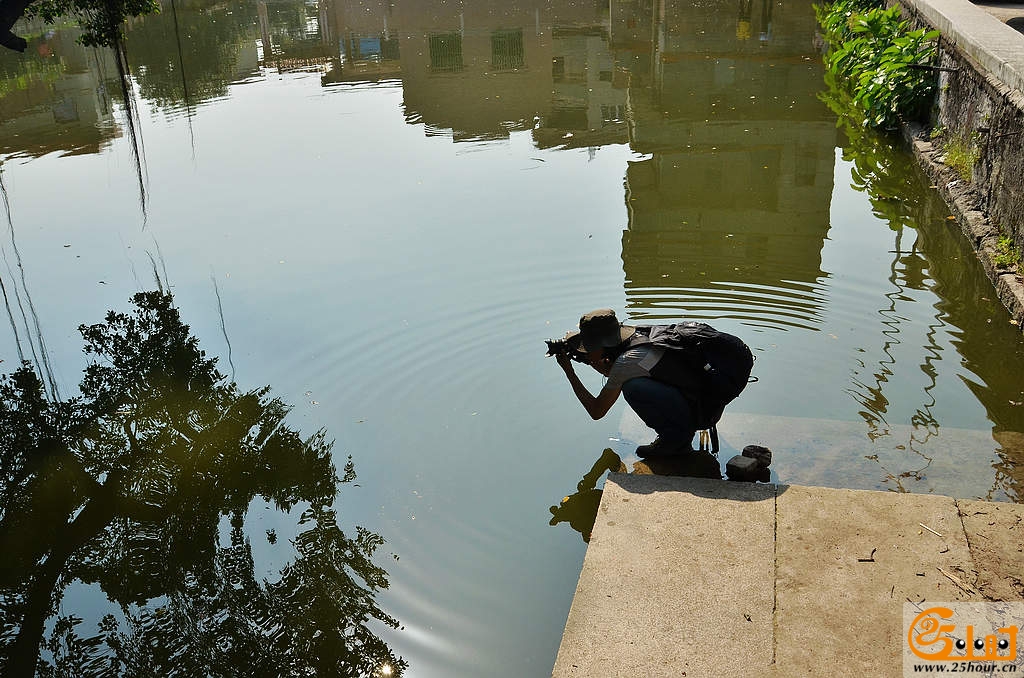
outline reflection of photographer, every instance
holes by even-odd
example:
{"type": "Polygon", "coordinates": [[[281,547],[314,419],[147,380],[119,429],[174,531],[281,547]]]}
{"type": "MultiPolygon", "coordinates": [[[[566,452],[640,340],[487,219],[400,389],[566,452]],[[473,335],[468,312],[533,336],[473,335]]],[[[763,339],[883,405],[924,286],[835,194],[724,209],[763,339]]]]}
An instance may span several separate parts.
{"type": "Polygon", "coordinates": [[[552,515],[549,524],[553,526],[565,521],[575,530],[581,534],[584,541],[589,543],[603,491],[596,488],[597,483],[605,472],[624,470],[621,460],[611,449],[605,449],[588,473],[584,475],[577,486],[577,492],[564,498],[560,504],[549,508],[552,515]]]}
{"type": "Polygon", "coordinates": [[[554,355],[565,373],[576,396],[593,419],[600,419],[609,411],[621,392],[633,410],[658,435],[654,442],[637,447],[636,454],[643,459],[689,451],[696,431],[712,428],[720,418],[726,404],[739,395],[747,383],[754,359],[748,347],[737,337],[717,331],[705,324],[693,322],[668,325],[634,327],[620,324],[612,310],[600,309],[581,316],[578,333],[570,333],[563,340],[547,342],[549,355],[554,355]],[[573,360],[586,363],[608,378],[597,397],[591,394],[577,376],[572,365],[573,360]]]}

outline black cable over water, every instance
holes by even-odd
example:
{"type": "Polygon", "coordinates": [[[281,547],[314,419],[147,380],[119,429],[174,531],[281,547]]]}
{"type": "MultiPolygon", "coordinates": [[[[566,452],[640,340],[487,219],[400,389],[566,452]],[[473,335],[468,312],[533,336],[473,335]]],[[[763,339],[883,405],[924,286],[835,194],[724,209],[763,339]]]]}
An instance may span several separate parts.
{"type": "MultiPolygon", "coordinates": [[[[3,202],[5,214],[7,220],[11,244],[20,274],[21,282],[33,321],[35,332],[35,342],[32,341],[33,335],[16,282],[13,288],[17,304],[21,312],[36,369],[44,386],[49,385],[50,391],[49,395],[56,401],[60,401],[60,394],[45,345],[37,313],[28,289],[25,272],[20,253],[16,243],[15,232],[9,197],[0,172],[0,198],[3,202]],[[38,342],[38,354],[36,348],[38,342]]],[[[14,274],[5,252],[3,257],[8,270],[13,278],[14,274]]],[[[23,353],[18,339],[19,349],[19,356],[23,353]]],[[[5,288],[4,293],[6,303],[7,297],[5,288]]]]}
{"type": "Polygon", "coordinates": [[[162,293],[166,293],[156,262],[152,254],[147,249],[146,254],[150,261],[153,274],[158,290],[162,293]]]}
{"type": "Polygon", "coordinates": [[[13,333],[20,364],[25,362],[25,358],[24,353],[13,312],[9,304],[9,300],[2,276],[0,276],[0,290],[3,296],[6,310],[13,333]]]}
{"type": "MultiPolygon", "coordinates": [[[[21,318],[24,325],[27,339],[32,357],[32,361],[40,378],[43,383],[45,389],[47,383],[43,376],[43,371],[34,342],[32,340],[31,333],[26,312],[22,303],[16,280],[15,280],[12,288],[17,306],[21,314],[21,318]]],[[[3,260],[12,280],[16,277],[7,258],[6,251],[3,251],[3,260]]]]}
{"type": "MultiPolygon", "coordinates": [[[[25,363],[25,357],[16,321],[9,302],[9,298],[3,280],[2,276],[0,276],[0,290],[3,296],[6,310],[12,330],[15,341],[20,363],[25,363]]],[[[8,218],[10,221],[10,212],[6,190],[2,178],[2,169],[0,169],[0,191],[8,218]]]]}
{"type": "Polygon", "coordinates": [[[157,253],[157,255],[163,274],[163,281],[167,286],[169,291],[170,286],[169,277],[166,266],[166,261],[163,255],[158,241],[154,235],[153,240],[157,253]]]}
{"type": "Polygon", "coordinates": [[[152,238],[157,254],[156,258],[150,250],[145,250],[146,255],[150,262],[155,283],[158,289],[163,293],[170,293],[170,283],[165,261],[158,241],[154,235],[152,238]]]}
{"type": "Polygon", "coordinates": [[[228,350],[228,361],[231,368],[231,375],[230,379],[233,384],[235,380],[235,368],[232,357],[232,346],[226,330],[226,325],[223,310],[221,297],[218,284],[215,276],[211,272],[211,279],[213,283],[215,294],[217,301],[219,315],[222,332],[226,342],[228,350]]]}
{"type": "Polygon", "coordinates": [[[145,230],[148,219],[147,205],[148,201],[146,187],[148,183],[148,173],[145,163],[145,154],[143,141],[139,131],[141,124],[133,88],[130,79],[130,68],[124,38],[118,38],[113,46],[125,112],[126,124],[139,187],[140,207],[143,214],[143,230],[145,230]]]}
{"type": "Polygon", "coordinates": [[[195,160],[195,145],[190,98],[184,66],[183,59],[183,51],[182,46],[175,0],[171,0],[172,14],[175,36],[177,44],[179,67],[183,90],[186,112],[186,116],[189,130],[193,161],[195,160]]]}

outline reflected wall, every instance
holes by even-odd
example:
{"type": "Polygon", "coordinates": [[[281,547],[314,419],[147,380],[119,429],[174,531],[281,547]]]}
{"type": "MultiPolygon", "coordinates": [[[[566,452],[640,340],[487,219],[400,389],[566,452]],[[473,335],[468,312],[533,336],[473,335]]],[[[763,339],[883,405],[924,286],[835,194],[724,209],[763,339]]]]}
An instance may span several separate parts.
{"type": "Polygon", "coordinates": [[[629,225],[623,237],[623,263],[629,305],[638,317],[731,317],[753,325],[814,328],[820,315],[821,248],[828,232],[836,134],[833,115],[815,98],[821,86],[822,67],[813,43],[814,17],[810,5],[764,0],[759,15],[749,3],[707,2],[699,6],[667,0],[656,3],[649,75],[631,73],[633,80],[650,81],[650,87],[629,87],[630,145],[650,158],[629,164],[625,180],[629,225]],[[738,16],[735,23],[721,21],[721,16],[738,16]]]}
{"type": "MultiPolygon", "coordinates": [[[[600,131],[610,121],[621,122],[625,95],[612,87],[612,58],[608,43],[608,6],[602,3],[492,2],[465,4],[434,1],[360,3],[348,0],[332,2],[332,30],[339,36],[338,64],[325,80],[328,84],[401,78],[406,118],[411,123],[423,123],[429,133],[449,132],[456,141],[507,137],[510,131],[535,128],[552,131],[537,133],[541,146],[557,144],[568,132],[600,131]]],[[[624,130],[610,136],[594,136],[594,144],[626,141],[624,130]]]]}

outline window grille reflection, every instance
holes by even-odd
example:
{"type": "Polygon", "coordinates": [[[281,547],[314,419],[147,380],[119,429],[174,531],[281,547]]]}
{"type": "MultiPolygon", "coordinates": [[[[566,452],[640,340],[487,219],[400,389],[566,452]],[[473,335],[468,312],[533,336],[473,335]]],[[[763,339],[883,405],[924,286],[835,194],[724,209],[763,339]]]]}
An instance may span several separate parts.
{"type": "Polygon", "coordinates": [[[518,69],[524,67],[523,29],[514,30],[498,30],[493,32],[491,36],[491,46],[492,50],[491,63],[492,70],[499,71],[518,69]]]}
{"type": "Polygon", "coordinates": [[[431,70],[435,72],[457,72],[463,69],[462,35],[458,33],[432,34],[429,39],[429,46],[431,70]]]}

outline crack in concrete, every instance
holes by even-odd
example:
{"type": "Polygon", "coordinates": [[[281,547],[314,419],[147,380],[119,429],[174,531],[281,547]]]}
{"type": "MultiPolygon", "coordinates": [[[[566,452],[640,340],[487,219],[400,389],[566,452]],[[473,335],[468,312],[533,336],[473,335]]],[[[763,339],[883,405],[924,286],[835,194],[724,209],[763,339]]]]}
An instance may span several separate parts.
{"type": "Polygon", "coordinates": [[[980,591],[979,580],[980,576],[978,566],[975,560],[975,555],[969,534],[964,521],[964,513],[961,506],[960,501],[954,498],[953,501],[960,523],[963,536],[968,548],[968,554],[970,559],[972,571],[971,574],[972,581],[970,583],[976,590],[980,591]]]}
{"type": "Polygon", "coordinates": [[[776,656],[778,640],[778,617],[777,613],[778,605],[778,526],[779,522],[778,515],[778,501],[779,487],[776,483],[774,487],[773,500],[774,504],[773,513],[773,597],[772,620],[772,649],[771,666],[776,666],[776,656]]]}

